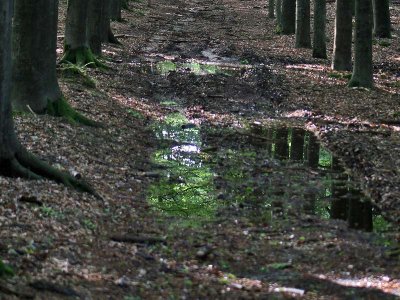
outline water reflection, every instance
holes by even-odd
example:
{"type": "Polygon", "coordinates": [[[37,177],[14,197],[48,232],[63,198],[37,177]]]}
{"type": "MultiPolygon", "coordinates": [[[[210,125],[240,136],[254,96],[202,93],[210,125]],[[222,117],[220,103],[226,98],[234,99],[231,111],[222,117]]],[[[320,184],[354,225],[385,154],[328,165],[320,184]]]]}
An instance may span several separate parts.
{"type": "Polygon", "coordinates": [[[270,223],[275,218],[285,218],[291,214],[302,214],[317,215],[324,218],[341,219],[346,220],[351,228],[372,231],[375,223],[377,230],[386,225],[356,183],[345,172],[336,158],[332,157],[331,153],[321,146],[313,134],[300,128],[289,128],[285,127],[269,128],[254,127],[245,133],[238,134],[222,128],[208,128],[206,133],[201,133],[200,128],[192,124],[181,114],[177,113],[168,116],[165,121],[154,126],[154,132],[163,145],[154,155],[154,162],[167,169],[162,180],[151,187],[149,201],[155,207],[170,214],[181,216],[198,216],[211,218],[217,213],[231,208],[240,215],[247,215],[255,222],[270,223]],[[205,150],[209,148],[214,148],[213,153],[205,150]]]}
{"type": "Polygon", "coordinates": [[[233,76],[239,73],[252,68],[252,66],[248,65],[244,65],[237,63],[230,63],[198,61],[179,62],[175,62],[170,60],[159,61],[159,62],[144,64],[141,65],[141,69],[144,73],[148,73],[166,76],[172,72],[189,73],[200,76],[211,75],[216,74],[220,74],[228,76],[233,76]]]}
{"type": "Polygon", "coordinates": [[[203,163],[203,158],[200,151],[202,145],[199,128],[192,124],[180,113],[175,113],[168,115],[164,121],[153,126],[154,132],[163,145],[153,156],[154,162],[166,170],[162,179],[156,184],[150,187],[149,203],[155,207],[163,211],[173,215],[188,217],[189,216],[199,216],[206,218],[214,214],[216,205],[213,194],[213,175],[209,167],[203,163]]]}

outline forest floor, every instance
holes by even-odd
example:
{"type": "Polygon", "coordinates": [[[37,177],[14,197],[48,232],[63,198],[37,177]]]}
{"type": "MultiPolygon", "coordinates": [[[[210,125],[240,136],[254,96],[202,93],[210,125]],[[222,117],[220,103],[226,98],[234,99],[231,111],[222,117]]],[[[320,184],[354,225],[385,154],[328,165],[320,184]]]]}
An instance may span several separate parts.
{"type": "MultiPolygon", "coordinates": [[[[374,41],[375,89],[347,89],[348,74],[330,71],[330,60],[312,59],[311,49],[294,49],[294,37],[275,34],[274,20],[268,19],[265,0],[157,0],[153,8],[142,2],[130,1],[130,10],[123,13],[123,22],[113,22],[113,28],[122,45],[105,45],[104,56],[108,69],[82,69],[83,76],[71,76],[65,67],[59,70],[60,83],[66,97],[78,111],[104,124],[102,128],[86,127],[48,116],[16,114],[15,118],[20,140],[28,149],[53,165],[85,179],[103,196],[101,200],[48,181],[33,181],[0,177],[0,258],[14,269],[15,276],[0,280],[0,299],[290,299],[394,299],[400,296],[400,252],[399,248],[400,192],[400,5],[392,6],[393,39],[374,41]],[[346,212],[342,220],[333,219],[334,204],[350,198],[344,209],[350,212],[356,199],[372,199],[374,231],[370,232],[347,228],[352,219],[346,212]],[[296,151],[300,151],[300,160],[295,162],[296,151]],[[317,152],[317,166],[311,164],[317,152]]],[[[328,3],[328,56],[332,53],[333,5],[328,3]]],[[[61,1],[59,40],[59,55],[62,51],[65,1],[61,1]]]]}

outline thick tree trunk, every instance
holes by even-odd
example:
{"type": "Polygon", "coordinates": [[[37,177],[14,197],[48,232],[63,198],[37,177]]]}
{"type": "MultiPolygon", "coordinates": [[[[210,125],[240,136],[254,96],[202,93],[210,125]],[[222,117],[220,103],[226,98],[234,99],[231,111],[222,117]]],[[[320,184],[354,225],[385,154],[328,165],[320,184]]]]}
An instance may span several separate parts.
{"type": "Polygon", "coordinates": [[[320,58],[327,59],[326,46],[326,0],[314,0],[314,23],[313,46],[313,58],[320,58]]]}
{"type": "Polygon", "coordinates": [[[88,7],[87,30],[87,39],[89,43],[90,48],[95,55],[101,56],[102,52],[102,39],[101,35],[102,21],[102,5],[101,3],[105,0],[89,0],[88,7]]]}
{"type": "Polygon", "coordinates": [[[385,38],[391,38],[391,23],[390,19],[389,0],[373,0],[374,30],[374,34],[376,37],[385,38]]]}
{"type": "Polygon", "coordinates": [[[310,27],[310,0],[296,0],[296,23],[295,34],[296,32],[295,41],[295,48],[311,48],[310,27]]]}
{"type": "MultiPolygon", "coordinates": [[[[26,151],[19,143],[16,136],[12,119],[12,115],[10,99],[11,87],[11,66],[12,62],[11,55],[11,20],[13,0],[4,0],[0,2],[0,98],[0,173],[3,175],[18,177],[24,177],[32,179],[40,179],[44,177],[63,183],[68,186],[74,187],[80,190],[88,192],[98,196],[92,188],[83,182],[77,180],[69,174],[65,174],[56,169],[51,167],[26,151]]],[[[41,7],[44,1],[31,1],[41,7]]],[[[20,19],[17,25],[21,25],[20,19]]],[[[30,35],[25,38],[31,39],[30,35]]],[[[16,16],[21,16],[17,13],[16,16]]]]}
{"type": "Polygon", "coordinates": [[[294,34],[295,32],[296,16],[296,0],[282,0],[282,18],[281,22],[282,32],[284,34],[294,34]]]}
{"type": "Polygon", "coordinates": [[[38,113],[44,113],[50,104],[59,100],[62,96],[58,83],[56,75],[56,53],[58,10],[58,1],[54,0],[39,0],[35,1],[27,0],[15,0],[15,9],[13,21],[13,73],[12,102],[15,109],[22,111],[28,111],[31,109],[38,113]]]}
{"type": "Polygon", "coordinates": [[[0,169],[2,173],[7,170],[6,165],[11,163],[15,156],[18,146],[13,124],[10,100],[11,82],[10,83],[11,73],[11,44],[10,40],[11,36],[11,17],[12,1],[1,1],[0,4],[0,52],[0,169]]]}
{"type": "Polygon", "coordinates": [[[13,21],[13,58],[12,91],[11,100],[15,109],[22,111],[33,111],[37,113],[47,113],[52,115],[65,117],[69,120],[78,122],[86,125],[97,126],[98,124],[84,117],[71,108],[65,100],[59,87],[56,72],[56,59],[58,12],[58,0],[39,0],[35,1],[27,0],[15,0],[15,9],[13,21]]]}
{"type": "Polygon", "coordinates": [[[111,19],[115,21],[122,21],[122,16],[121,12],[122,6],[122,1],[120,0],[111,0],[111,19]]]}
{"type": "Polygon", "coordinates": [[[87,30],[88,8],[89,0],[69,0],[68,5],[65,34],[64,55],[60,62],[68,62],[80,65],[100,66],[101,64],[94,56],[89,46],[87,30]]]}
{"type": "Polygon", "coordinates": [[[332,65],[332,69],[340,71],[347,71],[351,70],[352,64],[351,62],[352,54],[351,50],[352,46],[352,8],[351,1],[347,0],[336,0],[336,10],[334,46],[333,60],[332,65]]]}
{"type": "Polygon", "coordinates": [[[372,0],[356,0],[356,17],[355,40],[355,59],[352,77],[349,83],[349,87],[360,87],[371,88],[373,85],[373,77],[372,54],[372,0]]]}

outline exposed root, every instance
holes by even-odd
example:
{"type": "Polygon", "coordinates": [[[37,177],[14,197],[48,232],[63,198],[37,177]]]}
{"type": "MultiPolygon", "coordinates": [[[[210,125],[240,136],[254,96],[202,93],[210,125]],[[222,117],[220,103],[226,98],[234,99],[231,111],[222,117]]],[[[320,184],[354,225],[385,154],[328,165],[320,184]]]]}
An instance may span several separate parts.
{"type": "Polygon", "coordinates": [[[98,194],[90,185],[83,181],[77,179],[71,175],[63,172],[57,169],[42,161],[38,158],[29,152],[24,148],[20,147],[22,148],[15,154],[15,158],[11,160],[10,165],[12,172],[11,172],[14,176],[18,176],[31,179],[35,179],[37,180],[47,178],[63,184],[67,186],[67,187],[71,187],[83,192],[86,192],[93,195],[98,198],[102,198],[98,194]]]}
{"type": "Polygon", "coordinates": [[[50,103],[49,104],[47,108],[47,113],[54,116],[66,118],[69,122],[74,123],[78,123],[89,126],[96,127],[102,127],[102,124],[98,122],[92,120],[86,117],[79,113],[73,108],[72,108],[64,98],[60,98],[60,99],[50,103]]]}
{"type": "Polygon", "coordinates": [[[66,46],[64,50],[64,54],[60,62],[61,63],[70,63],[75,64],[79,66],[96,67],[102,68],[106,68],[106,65],[99,61],[96,57],[92,52],[90,48],[86,47],[83,47],[75,49],[70,49],[66,46]]]}

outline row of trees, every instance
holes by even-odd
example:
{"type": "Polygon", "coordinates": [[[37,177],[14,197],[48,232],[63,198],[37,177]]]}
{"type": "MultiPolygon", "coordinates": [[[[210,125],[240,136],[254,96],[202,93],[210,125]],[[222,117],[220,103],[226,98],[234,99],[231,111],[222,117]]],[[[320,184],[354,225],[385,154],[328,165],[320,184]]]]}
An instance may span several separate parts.
{"type": "MultiPolygon", "coordinates": [[[[99,124],[87,118],[74,110],[67,102],[63,96],[59,86],[56,74],[57,60],[56,52],[57,44],[58,10],[59,5],[58,0],[2,0],[0,4],[0,123],[0,170],[3,175],[24,177],[35,179],[46,177],[73,187],[95,194],[92,188],[85,183],[48,165],[27,151],[19,142],[15,133],[11,110],[28,111],[41,114],[45,113],[66,118],[70,121],[92,126],[98,126],[99,124]]],[[[120,0],[69,0],[65,32],[64,55],[61,61],[65,63],[105,67],[98,59],[101,54],[102,42],[117,42],[111,30],[110,23],[110,18],[121,19],[121,8],[127,2],[120,0]]]]}
{"type": "MultiPolygon", "coordinates": [[[[334,42],[334,48],[332,58],[332,69],[339,71],[350,71],[353,67],[353,73],[350,81],[349,86],[357,86],[369,88],[373,86],[372,49],[372,39],[373,35],[380,38],[391,38],[391,29],[389,5],[389,0],[336,0],[336,12],[334,42]],[[354,66],[352,64],[352,35],[353,31],[352,20],[354,14],[356,22],[355,29],[354,66]]],[[[269,17],[274,18],[276,15],[277,31],[283,34],[295,34],[295,46],[299,48],[313,48],[313,57],[318,58],[327,58],[326,47],[326,0],[314,0],[313,44],[311,43],[310,0],[269,0],[269,17]]]]}

